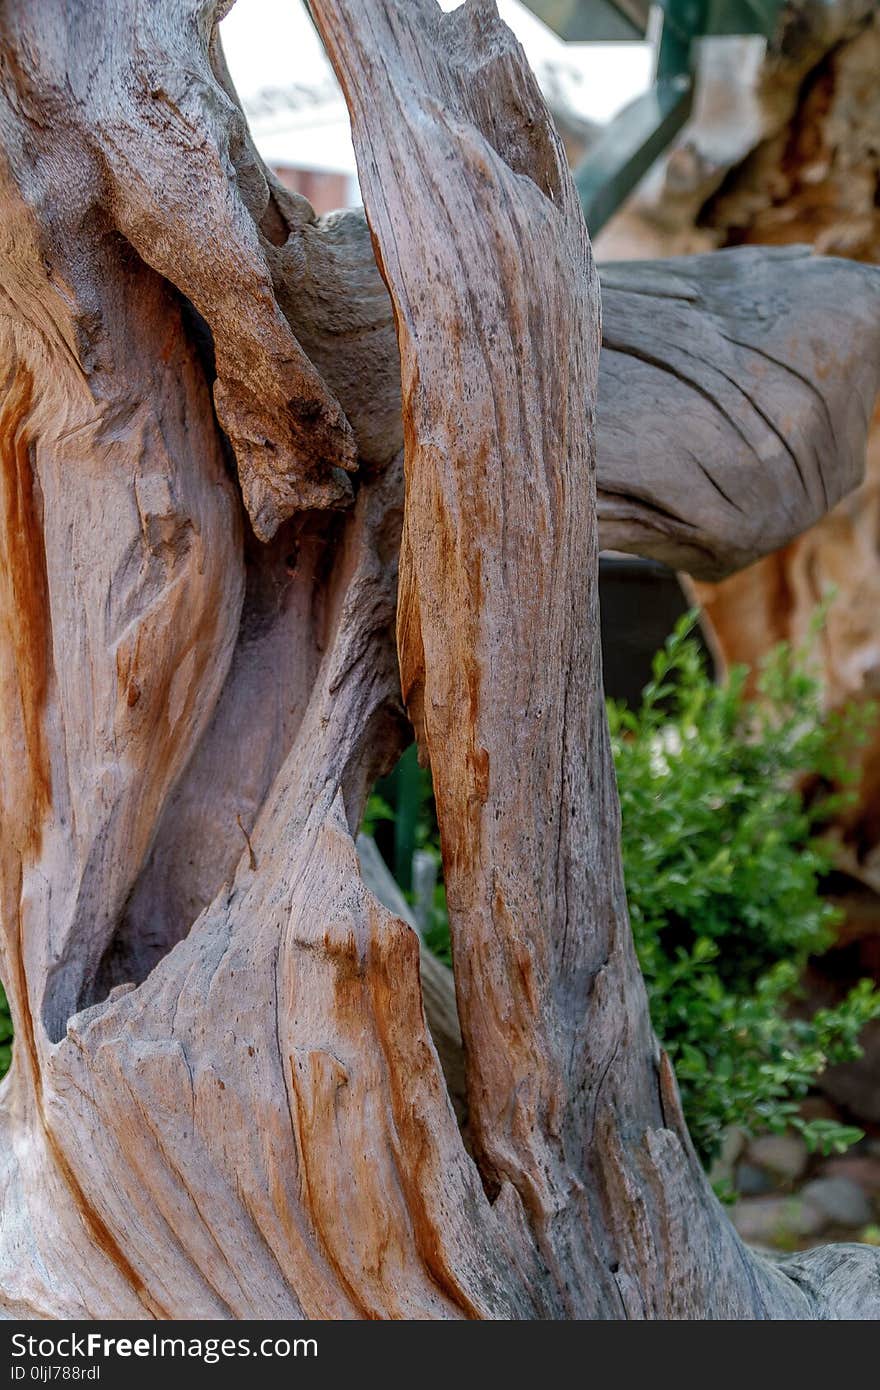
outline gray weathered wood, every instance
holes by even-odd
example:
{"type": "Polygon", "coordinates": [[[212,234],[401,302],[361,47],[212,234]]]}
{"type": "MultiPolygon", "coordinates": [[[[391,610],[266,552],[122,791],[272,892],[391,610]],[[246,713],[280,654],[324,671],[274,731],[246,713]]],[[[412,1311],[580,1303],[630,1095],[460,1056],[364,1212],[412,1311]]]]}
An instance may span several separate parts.
{"type": "Polygon", "coordinates": [[[0,10],[0,341],[5,389],[0,414],[0,742],[13,753],[0,767],[0,967],[17,1028],[12,1071],[0,1090],[0,1306],[7,1317],[251,1317],[876,1316],[877,1252],[831,1250],[778,1268],[747,1253],[712,1197],[685,1135],[671,1070],[653,1041],[626,918],[597,649],[594,407],[599,366],[598,280],[557,137],[519,47],[483,0],[443,18],[430,0],[324,0],[314,7],[350,103],[371,229],[393,297],[401,356],[362,220],[315,220],[303,200],[283,196],[255,160],[218,51],[213,0],[71,6],[66,0],[20,0],[0,10]],[[354,839],[368,789],[407,739],[393,634],[396,619],[406,701],[437,782],[469,1100],[466,1144],[424,1015],[416,935],[364,885],[354,839]],[[239,485],[230,477],[215,408],[236,456],[239,485]]]}
{"type": "MultiPolygon", "coordinates": [[[[306,201],[287,192],[263,166],[251,142],[211,25],[212,4],[170,0],[144,11],[110,0],[75,11],[63,49],[46,40],[66,10],[61,0],[42,0],[38,6],[9,5],[5,22],[10,46],[26,44],[33,80],[17,94],[6,147],[13,174],[58,239],[67,238],[71,263],[58,267],[70,284],[95,275],[77,230],[92,214],[191,301],[210,327],[216,364],[214,405],[234,449],[246,507],[258,535],[268,540],[283,519],[304,506],[342,506],[352,493],[346,469],[392,458],[402,445],[398,367],[390,305],[376,272],[366,227],[357,213],[316,220],[306,201]],[[32,167],[33,139],[45,106],[69,78],[72,93],[62,121],[40,134],[41,159],[64,162],[75,196],[52,204],[53,184],[32,167]],[[179,34],[194,24],[182,67],[179,34]]],[[[877,271],[843,262],[784,263],[790,253],[748,249],[717,262],[699,257],[678,263],[674,279],[659,265],[607,267],[599,412],[600,528],[603,546],[637,550],[709,578],[747,563],[804,529],[859,480],[863,463],[863,419],[878,385],[877,271]],[[689,420],[686,440],[677,431],[683,415],[689,420]]]]}
{"type": "Polygon", "coordinates": [[[603,343],[599,382],[599,523],[602,546],[649,555],[703,578],[716,578],[778,548],[818,520],[862,480],[869,421],[880,381],[880,273],[876,268],[812,255],[808,247],[749,247],[665,262],[632,262],[602,266],[603,343]]]}
{"type": "Polygon", "coordinates": [[[853,1309],[851,1285],[829,1274],[844,1264],[865,1279],[859,1309],[876,1316],[876,1257],[840,1254],[810,1267],[826,1278],[804,1294],[803,1265],[794,1277],[745,1253],[708,1189],[685,1132],[671,1069],[653,1041],[623,900],[616,799],[601,694],[597,636],[594,435],[577,404],[595,399],[599,341],[576,327],[598,318],[598,295],[587,240],[565,162],[521,54],[486,3],[473,3],[443,19],[434,5],[316,3],[320,27],[347,94],[368,217],[395,306],[402,365],[407,485],[398,623],[403,690],[421,745],[431,758],[442,840],[474,1147],[484,1182],[529,1231],[547,1269],[555,1312],[578,1316],[791,1316],[853,1309]],[[589,590],[582,608],[570,601],[582,574],[589,590]],[[493,208],[492,237],[482,235],[493,208]]]}
{"type": "MultiPolygon", "coordinates": [[[[450,970],[428,949],[420,935],[419,944],[419,964],[422,993],[426,1017],[455,1109],[461,1124],[466,1118],[466,1089],[461,1032],[450,970]]],[[[408,923],[418,934],[419,928],[415,915],[387,866],[375,842],[371,837],[361,833],[356,840],[361,874],[365,885],[393,915],[408,923]]]]}

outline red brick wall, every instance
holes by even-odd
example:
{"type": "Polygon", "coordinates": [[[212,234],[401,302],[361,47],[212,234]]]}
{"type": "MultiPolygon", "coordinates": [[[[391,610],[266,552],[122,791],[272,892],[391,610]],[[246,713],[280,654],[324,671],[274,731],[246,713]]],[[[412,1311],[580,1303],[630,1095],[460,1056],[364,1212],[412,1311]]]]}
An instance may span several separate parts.
{"type": "Polygon", "coordinates": [[[274,172],[285,187],[306,197],[312,205],[316,213],[320,214],[347,206],[350,202],[350,180],[348,175],[341,173],[299,169],[287,166],[274,166],[274,172]]]}

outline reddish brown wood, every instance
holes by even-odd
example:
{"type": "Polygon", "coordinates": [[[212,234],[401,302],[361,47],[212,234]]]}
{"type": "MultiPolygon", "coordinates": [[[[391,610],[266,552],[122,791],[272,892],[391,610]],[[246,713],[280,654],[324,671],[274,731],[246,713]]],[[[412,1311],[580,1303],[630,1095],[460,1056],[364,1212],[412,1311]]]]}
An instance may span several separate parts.
{"type": "MultiPolygon", "coordinates": [[[[351,108],[371,235],[390,291],[400,352],[361,218],[320,219],[266,176],[250,145],[215,39],[216,5],[189,0],[77,7],[41,0],[4,6],[0,20],[0,247],[4,560],[0,597],[0,735],[7,750],[0,774],[0,966],[17,1026],[13,1070],[0,1091],[0,1306],[7,1315],[56,1317],[729,1317],[877,1315],[877,1252],[833,1249],[774,1266],[744,1249],[708,1189],[685,1132],[671,1069],[653,1039],[626,916],[597,647],[595,406],[600,357],[598,280],[558,139],[519,47],[484,0],[444,17],[429,0],[323,0],[314,8],[351,108]],[[409,712],[434,771],[449,892],[469,1111],[463,1137],[424,1012],[416,934],[366,888],[353,842],[369,787],[407,738],[399,674],[409,712]]],[[[436,973],[425,990],[449,1077],[457,1071],[450,1001],[436,973]]],[[[816,509],[833,453],[825,450],[786,525],[816,509]]],[[[722,555],[730,517],[721,506],[693,523],[722,555]]],[[[851,323],[874,324],[873,281],[860,275],[851,323]]],[[[858,437],[845,436],[841,488],[858,468],[858,437]]],[[[769,495],[785,498],[789,474],[777,473],[769,495]]],[[[738,456],[755,472],[752,436],[738,456]]]]}

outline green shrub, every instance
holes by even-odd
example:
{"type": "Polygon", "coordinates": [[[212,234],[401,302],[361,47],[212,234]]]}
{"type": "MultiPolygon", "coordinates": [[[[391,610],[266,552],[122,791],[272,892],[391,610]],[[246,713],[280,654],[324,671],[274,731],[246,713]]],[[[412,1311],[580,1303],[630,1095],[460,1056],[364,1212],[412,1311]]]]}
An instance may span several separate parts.
{"type": "MultiPolygon", "coordinates": [[[[801,1017],[795,1011],[806,960],[828,948],[840,914],[821,897],[820,882],[832,859],[816,832],[845,796],[851,747],[865,737],[872,710],[823,716],[818,681],[809,673],[805,656],[779,647],[762,667],[755,698],[746,697],[746,669],[734,669],[722,685],[713,684],[691,630],[696,616],[689,613],[654,659],[652,677],[637,713],[609,700],[608,711],[622,813],[623,860],[633,933],[647,988],[654,1026],[676,1068],[684,1109],[696,1147],[706,1163],[716,1154],[724,1128],[735,1124],[752,1133],[798,1128],[812,1150],[840,1151],[862,1136],[859,1130],[825,1120],[805,1122],[798,1105],[825,1067],[859,1056],[858,1035],[866,1022],[880,1013],[880,994],[864,980],[838,1006],[801,1017]]],[[[449,960],[448,926],[439,901],[428,944],[449,960]]]]}
{"type": "Polygon", "coordinates": [[[11,1046],[13,1034],[12,1024],[7,1001],[2,985],[0,983],[0,1079],[5,1074],[9,1067],[11,1060],[11,1046]]]}
{"type": "Polygon", "coordinates": [[[872,710],[823,715],[818,681],[810,674],[805,656],[780,645],[761,667],[754,699],[745,696],[746,668],[735,668],[723,684],[713,684],[691,631],[696,615],[688,614],[656,656],[638,713],[609,700],[608,713],[621,804],[624,867],[632,926],[656,1030],[674,1063],[691,1132],[704,1161],[714,1157],[724,1128],[735,1123],[750,1131],[800,1129],[810,1146],[826,1152],[847,1147],[861,1132],[828,1121],[803,1121],[798,1104],[824,1067],[859,1056],[858,1035],[866,1022],[880,1013],[880,995],[864,980],[838,1006],[801,1017],[793,1010],[806,961],[829,947],[840,915],[820,894],[820,879],[831,866],[831,850],[816,831],[840,803],[851,777],[848,755],[866,733],[872,710]]]}

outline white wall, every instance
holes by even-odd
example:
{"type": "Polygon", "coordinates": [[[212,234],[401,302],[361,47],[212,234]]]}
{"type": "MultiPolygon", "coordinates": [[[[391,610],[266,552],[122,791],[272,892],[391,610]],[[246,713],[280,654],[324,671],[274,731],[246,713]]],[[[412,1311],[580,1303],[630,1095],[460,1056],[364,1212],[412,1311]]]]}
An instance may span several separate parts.
{"type": "MultiPolygon", "coordinates": [[[[321,43],[300,0],[239,0],[220,27],[229,68],[246,109],[257,146],[268,163],[356,174],[347,113],[321,43]]],[[[552,84],[579,115],[603,123],[650,84],[653,56],[649,44],[564,44],[517,0],[499,0],[499,11],[520,40],[545,90],[552,84]]],[[[443,9],[454,9],[461,0],[440,0],[443,9]]]]}

